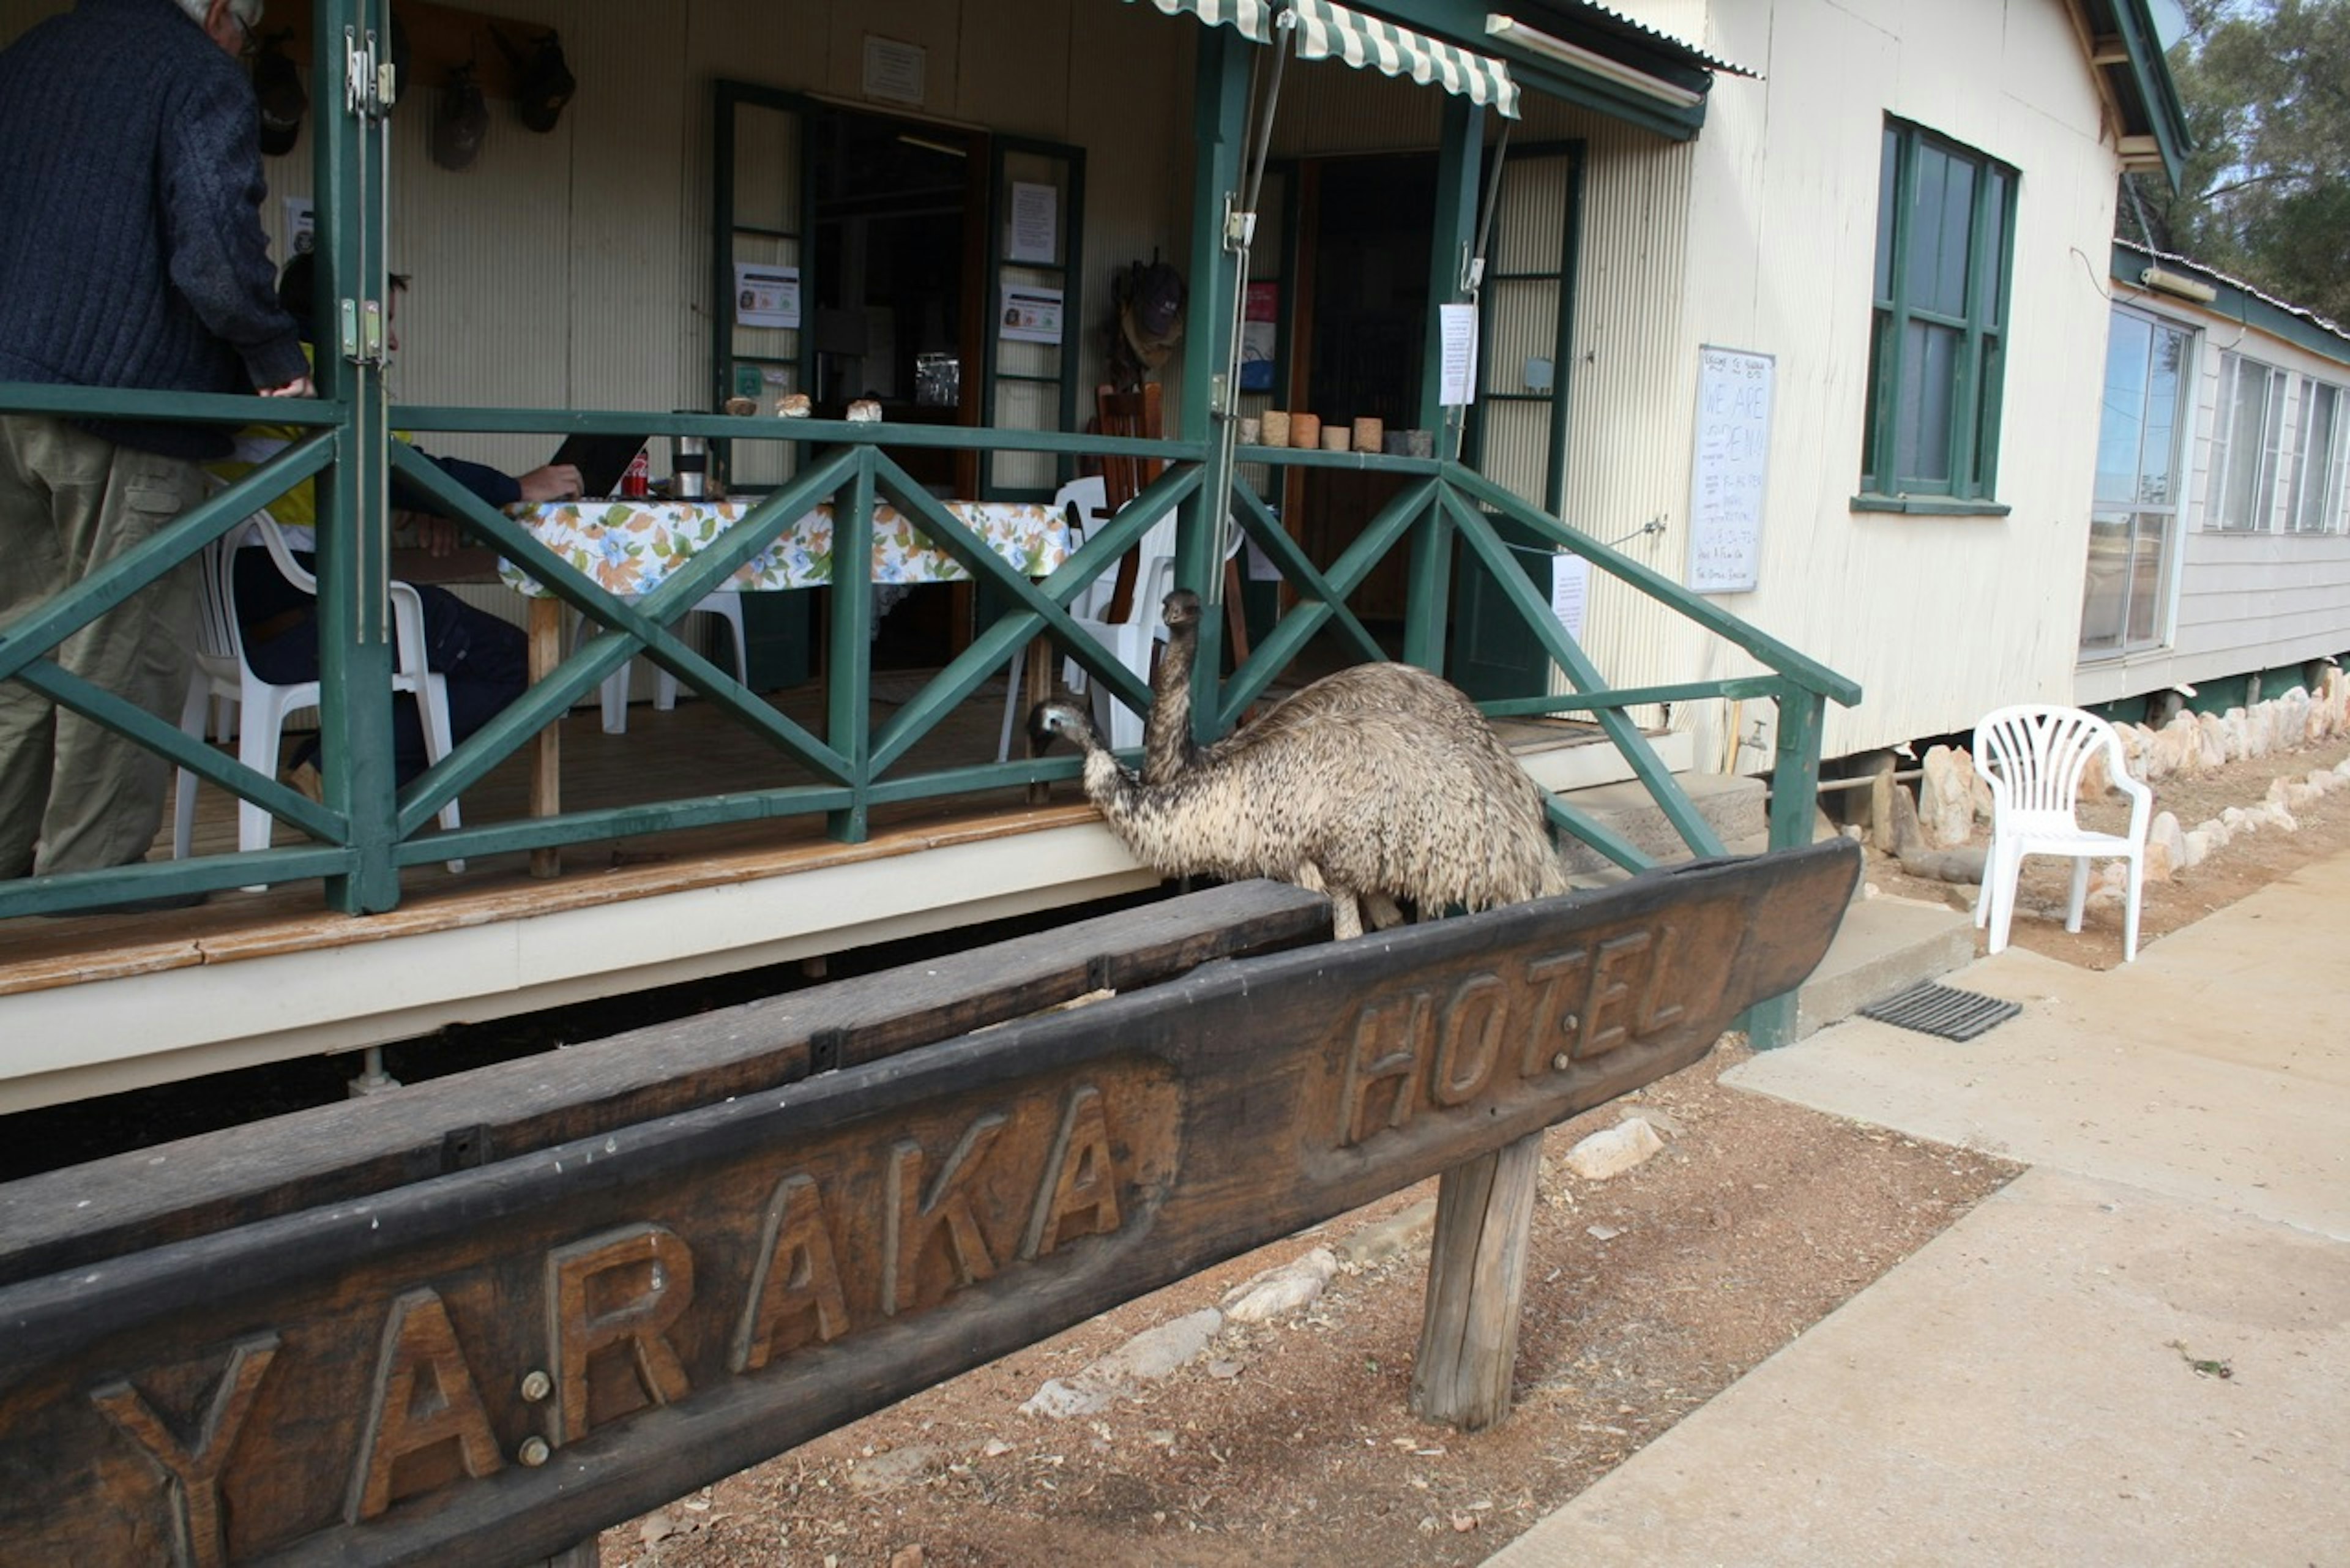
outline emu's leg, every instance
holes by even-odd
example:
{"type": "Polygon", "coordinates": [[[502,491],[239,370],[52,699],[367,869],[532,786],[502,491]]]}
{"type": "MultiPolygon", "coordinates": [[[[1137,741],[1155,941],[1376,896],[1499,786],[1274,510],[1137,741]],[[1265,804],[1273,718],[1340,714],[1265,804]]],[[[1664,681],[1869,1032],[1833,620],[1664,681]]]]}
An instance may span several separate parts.
{"type": "Polygon", "coordinates": [[[1347,940],[1361,936],[1365,932],[1361,907],[1356,895],[1351,890],[1333,889],[1329,893],[1333,905],[1333,940],[1347,940]]]}
{"type": "Polygon", "coordinates": [[[1333,904],[1333,940],[1345,940],[1363,935],[1362,917],[1357,896],[1351,889],[1333,888],[1326,882],[1318,866],[1310,861],[1303,861],[1295,868],[1289,879],[1295,885],[1309,891],[1324,893],[1333,904]]]}
{"type": "Polygon", "coordinates": [[[1371,929],[1383,929],[1407,923],[1401,909],[1389,895],[1378,890],[1367,890],[1360,896],[1364,913],[1371,929]]]}

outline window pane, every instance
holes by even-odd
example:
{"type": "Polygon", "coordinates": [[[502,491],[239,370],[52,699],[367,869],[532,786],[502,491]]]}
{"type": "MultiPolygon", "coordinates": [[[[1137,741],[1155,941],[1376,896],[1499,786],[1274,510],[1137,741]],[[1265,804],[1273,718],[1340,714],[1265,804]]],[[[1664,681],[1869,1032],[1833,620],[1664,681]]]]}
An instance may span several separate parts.
{"type": "Polygon", "coordinates": [[[2126,565],[2129,550],[2130,528],[2126,514],[2101,511],[2093,515],[2082,618],[2081,647],[2084,652],[2116,652],[2120,651],[2127,596],[2126,565]]]}
{"type": "Polygon", "coordinates": [[[1973,199],[1974,168],[1939,149],[1921,145],[1917,151],[1918,173],[1912,210],[1915,225],[1908,243],[1908,292],[1910,307],[1955,317],[1965,314],[1967,262],[1973,199]]]}
{"type": "Polygon", "coordinates": [[[2129,599],[2126,636],[2130,647],[2149,647],[2158,640],[2158,621],[2167,597],[2168,518],[2141,513],[2136,517],[2129,583],[2129,599]]]}
{"type": "Polygon", "coordinates": [[[2299,531],[2322,532],[2328,526],[2328,482],[2336,465],[2334,450],[2339,389],[2331,385],[2303,379],[2298,457],[2293,472],[2289,515],[2292,527],[2299,531]]]}
{"type": "Polygon", "coordinates": [[[2272,514],[2282,455],[2282,424],[2284,396],[2284,372],[2263,369],[2261,373],[2266,417],[2262,441],[2262,464],[2254,495],[2255,513],[2250,525],[2263,532],[2272,526],[2272,514]]]}
{"type": "Polygon", "coordinates": [[[1891,303],[1895,223],[1897,209],[1896,192],[1900,138],[1890,125],[1885,130],[1882,145],[1874,288],[1874,298],[1880,304],[1891,303]]]}
{"type": "Polygon", "coordinates": [[[2139,482],[2147,421],[2147,365],[2154,331],[2153,323],[2142,317],[2115,313],[2111,318],[2095,472],[2095,498],[2100,504],[2126,505],[2135,498],[2139,482]]]}
{"type": "Polygon", "coordinates": [[[2003,342],[1998,336],[1988,336],[1980,340],[1980,360],[1976,374],[1976,407],[1958,432],[1960,444],[1960,464],[1954,493],[1970,496],[1989,496],[1996,472],[1997,412],[2003,373],[2003,342]]]}
{"type": "Polygon", "coordinates": [[[1950,478],[1950,423],[1961,335],[1954,329],[1913,320],[1904,337],[1904,383],[1898,425],[1895,472],[1897,488],[1911,478],[1947,484],[1950,478]]]}
{"type": "Polygon", "coordinates": [[[2178,420],[2189,335],[2177,327],[2156,327],[2149,367],[2145,440],[2142,449],[2137,499],[2142,505],[2176,506],[2181,492],[2177,475],[2178,420]]]}
{"type": "Polygon", "coordinates": [[[2331,447],[2332,458],[2325,484],[2327,527],[2334,531],[2345,527],[2345,509],[2350,503],[2350,395],[2338,395],[2335,400],[2336,419],[2331,447]]]}
{"type": "Polygon", "coordinates": [[[1983,171],[1986,182],[1984,223],[1988,244],[1985,247],[1988,270],[1981,306],[1991,321],[2004,320],[2006,206],[2010,182],[2003,171],[1992,166],[1983,171]]]}
{"type": "Polygon", "coordinates": [[[1880,389],[1888,369],[1888,358],[1893,338],[1890,329],[1892,318],[1889,310],[1879,309],[1873,315],[1865,408],[1869,411],[1863,440],[1864,488],[1885,493],[1894,489],[1887,452],[1878,450],[1879,424],[1875,412],[1880,406],[1880,389]]]}
{"type": "Polygon", "coordinates": [[[2220,436],[2214,457],[2214,491],[2210,511],[2217,526],[2241,531],[2267,527],[2267,498],[2271,493],[2271,442],[2270,374],[2267,368],[2232,354],[2226,360],[2222,379],[2222,410],[2217,428],[2220,436]]]}

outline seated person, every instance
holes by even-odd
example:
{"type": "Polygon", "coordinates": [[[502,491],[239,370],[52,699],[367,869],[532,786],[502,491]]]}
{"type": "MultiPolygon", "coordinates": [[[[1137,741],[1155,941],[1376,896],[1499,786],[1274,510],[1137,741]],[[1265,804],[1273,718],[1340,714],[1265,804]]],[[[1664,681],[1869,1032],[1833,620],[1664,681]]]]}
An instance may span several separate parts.
{"type": "MultiPolygon", "coordinates": [[[[442,587],[418,583],[424,615],[429,667],[445,677],[452,742],[462,742],[522,693],[528,682],[527,638],[518,626],[466,604],[442,587]]],[[[319,671],[317,600],[286,579],[256,537],[249,537],[237,553],[234,573],[236,611],[248,662],[260,677],[278,685],[315,680],[319,671]]],[[[484,464],[421,453],[473,494],[493,506],[577,498],[582,481],[571,464],[546,465],[517,478],[484,464]]],[[[300,565],[315,573],[315,495],[307,480],[267,506],[300,565]]],[[[396,475],[391,480],[392,504],[417,524],[426,549],[438,556],[456,548],[456,527],[432,500],[396,475]]],[[[240,432],[233,457],[208,465],[222,478],[239,478],[302,433],[298,427],[253,426],[240,432]]],[[[396,780],[404,785],[428,766],[421,721],[414,701],[401,701],[393,708],[396,780]]],[[[279,299],[299,325],[307,345],[313,327],[315,266],[307,252],[289,263],[279,281],[279,299]]],[[[289,769],[292,783],[316,794],[315,736],[299,749],[289,769]]],[[[406,279],[391,276],[387,323],[387,346],[396,352],[400,342],[390,327],[406,279]]]]}

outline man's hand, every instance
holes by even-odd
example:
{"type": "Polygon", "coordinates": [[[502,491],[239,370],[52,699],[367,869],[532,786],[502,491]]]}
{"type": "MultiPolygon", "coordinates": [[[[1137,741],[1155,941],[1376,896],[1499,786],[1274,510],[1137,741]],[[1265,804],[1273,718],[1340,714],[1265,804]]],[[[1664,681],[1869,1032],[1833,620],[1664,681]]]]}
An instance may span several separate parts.
{"type": "Polygon", "coordinates": [[[311,397],[316,395],[314,383],[310,376],[306,374],[278,387],[259,389],[260,395],[274,398],[311,397]]]}
{"type": "Polygon", "coordinates": [[[519,477],[521,500],[535,504],[549,502],[575,500],[581,496],[583,482],[578,469],[574,464],[548,464],[519,477]]]}
{"type": "Polygon", "coordinates": [[[426,514],[415,516],[415,535],[419,545],[429,556],[438,558],[452,556],[460,548],[461,537],[455,523],[448,518],[426,514]]]}

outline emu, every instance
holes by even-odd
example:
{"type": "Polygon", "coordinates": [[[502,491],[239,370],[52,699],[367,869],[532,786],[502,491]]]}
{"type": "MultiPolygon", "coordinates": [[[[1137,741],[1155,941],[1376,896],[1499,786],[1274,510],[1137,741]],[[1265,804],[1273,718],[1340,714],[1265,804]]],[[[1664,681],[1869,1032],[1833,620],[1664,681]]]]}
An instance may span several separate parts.
{"type": "Polygon", "coordinates": [[[1308,685],[1233,734],[1202,749],[1190,741],[1188,685],[1200,611],[1197,595],[1180,589],[1165,601],[1170,640],[1154,683],[1142,777],[1126,769],[1107,748],[1081,706],[1059,697],[1034,709],[1029,727],[1039,746],[1064,733],[1085,750],[1084,790],[1127,846],[1162,874],[1280,878],[1331,897],[1336,938],[1361,935],[1367,909],[1375,927],[1398,923],[1400,898],[1423,913],[1458,904],[1472,910],[1566,891],[1565,872],[1548,836],[1541,794],[1463,692],[1408,664],[1378,663],[1349,667],[1308,685]]]}

